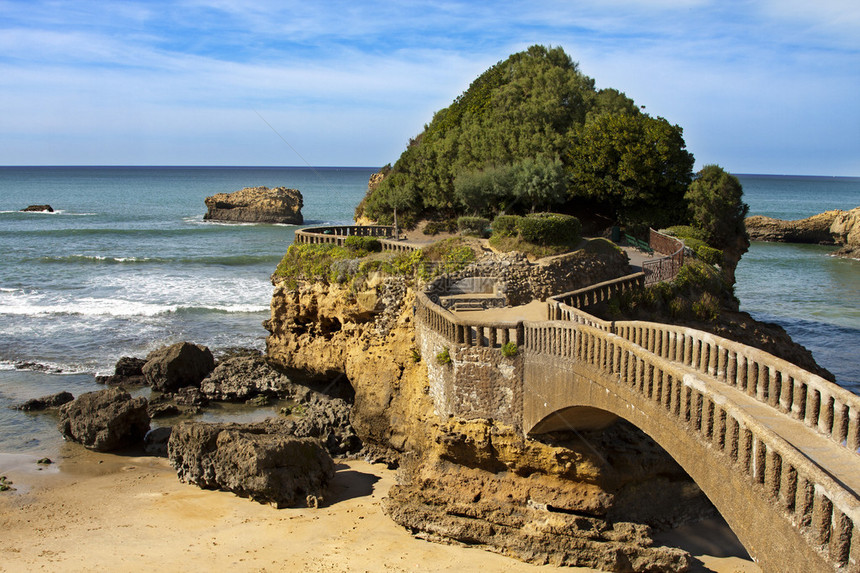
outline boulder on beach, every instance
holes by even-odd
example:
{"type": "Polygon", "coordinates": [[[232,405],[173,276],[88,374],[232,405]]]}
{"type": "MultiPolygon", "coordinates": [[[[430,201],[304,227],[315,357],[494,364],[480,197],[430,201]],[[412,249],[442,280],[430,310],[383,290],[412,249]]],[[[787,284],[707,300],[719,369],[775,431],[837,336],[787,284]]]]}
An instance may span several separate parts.
{"type": "Polygon", "coordinates": [[[294,386],[287,376],[271,368],[261,354],[236,356],[224,359],[215,368],[201,383],[200,388],[204,395],[211,400],[226,401],[243,401],[258,395],[286,397],[294,394],[294,386]]]}
{"type": "Polygon", "coordinates": [[[239,496],[278,507],[285,507],[317,503],[334,474],[334,463],[325,448],[315,439],[294,437],[285,432],[283,425],[275,419],[255,424],[215,424],[196,422],[184,422],[173,427],[168,442],[168,458],[181,480],[203,488],[230,491],[239,496]]]}
{"type": "Polygon", "coordinates": [[[82,444],[89,449],[102,452],[111,451],[135,445],[141,442],[150,428],[150,418],[147,412],[147,400],[141,397],[133,398],[126,392],[118,388],[110,388],[104,390],[82,394],[75,400],[60,407],[58,428],[65,438],[82,444]]]}
{"type": "Polygon", "coordinates": [[[163,392],[173,392],[182,387],[191,386],[199,387],[200,383],[215,367],[213,355],[207,347],[186,342],[180,342],[169,346],[163,347],[150,353],[147,357],[142,370],[146,382],[155,390],[163,392]]]}
{"type": "Polygon", "coordinates": [[[204,202],[208,210],[203,220],[255,223],[303,224],[303,217],[301,211],[303,204],[303,196],[298,190],[279,187],[272,189],[265,187],[245,188],[232,193],[220,193],[207,197],[204,202]]]}
{"type": "Polygon", "coordinates": [[[20,211],[23,212],[48,212],[50,213],[55,211],[49,204],[44,204],[42,205],[30,205],[20,211]]]}
{"type": "Polygon", "coordinates": [[[57,408],[73,400],[74,396],[66,391],[39,398],[32,399],[20,404],[13,406],[13,409],[24,411],[40,411],[52,408],[57,408]]]}

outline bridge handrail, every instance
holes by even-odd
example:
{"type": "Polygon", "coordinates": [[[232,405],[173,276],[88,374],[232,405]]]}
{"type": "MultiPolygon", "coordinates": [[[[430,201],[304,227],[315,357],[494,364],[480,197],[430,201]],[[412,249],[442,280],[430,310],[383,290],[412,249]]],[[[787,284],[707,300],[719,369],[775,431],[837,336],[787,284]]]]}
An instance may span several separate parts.
{"type": "Polygon", "coordinates": [[[469,347],[500,348],[511,341],[520,347],[524,344],[523,321],[485,321],[463,320],[437,304],[425,292],[418,292],[416,296],[416,304],[415,313],[418,318],[433,330],[451,342],[469,347]]]}
{"type": "Polygon", "coordinates": [[[730,386],[736,387],[761,402],[805,424],[835,443],[857,454],[860,447],[860,396],[796,365],[762,350],[709,333],[686,327],[641,321],[615,321],[612,332],[642,347],[658,356],[681,363],[730,386]]]}
{"type": "Polygon", "coordinates": [[[335,226],[306,227],[295,231],[295,243],[302,244],[335,244],[342,247],[348,236],[363,236],[378,237],[384,251],[390,251],[401,252],[417,250],[417,246],[393,239],[394,228],[390,226],[376,225],[343,225],[335,226]]]}
{"type": "Polygon", "coordinates": [[[548,298],[548,319],[560,319],[591,326],[616,334],[637,344],[662,357],[680,362],[731,386],[741,389],[761,402],[795,419],[802,420],[814,430],[855,453],[860,449],[860,396],[798,366],[759,349],[699,330],[660,323],[637,321],[604,321],[583,310],[594,304],[608,301],[613,297],[630,289],[639,288],[644,284],[643,273],[636,273],[548,298]]]}
{"type": "Polygon", "coordinates": [[[654,250],[667,256],[652,260],[644,261],[642,267],[645,277],[644,282],[646,286],[660,282],[672,280],[684,264],[684,243],[678,239],[661,233],[653,229],[649,229],[649,244],[654,250]]]}
{"type": "Polygon", "coordinates": [[[712,386],[697,376],[698,372],[676,363],[655,359],[656,355],[635,343],[594,327],[562,321],[528,322],[524,326],[526,351],[565,357],[586,362],[604,371],[642,397],[657,403],[677,422],[693,431],[698,438],[724,456],[752,483],[764,488],[764,492],[801,531],[821,555],[841,568],[860,557],[857,532],[860,525],[860,500],[823,469],[712,386]]]}

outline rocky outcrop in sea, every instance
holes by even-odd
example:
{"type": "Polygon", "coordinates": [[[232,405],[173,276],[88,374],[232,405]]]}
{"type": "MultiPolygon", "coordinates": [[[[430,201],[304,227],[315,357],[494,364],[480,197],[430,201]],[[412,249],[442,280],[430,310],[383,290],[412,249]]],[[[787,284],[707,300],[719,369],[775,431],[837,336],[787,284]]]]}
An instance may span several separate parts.
{"type": "Polygon", "coordinates": [[[208,210],[203,220],[251,223],[293,224],[303,224],[303,217],[301,211],[303,204],[303,196],[298,190],[281,187],[271,189],[264,187],[245,188],[232,193],[219,193],[204,199],[208,210]]]}
{"type": "Polygon", "coordinates": [[[763,216],[748,217],[745,221],[746,228],[751,240],[774,242],[821,244],[828,245],[838,245],[841,247],[833,255],[860,259],[860,206],[849,211],[832,210],[804,219],[787,221],[763,216]]]}

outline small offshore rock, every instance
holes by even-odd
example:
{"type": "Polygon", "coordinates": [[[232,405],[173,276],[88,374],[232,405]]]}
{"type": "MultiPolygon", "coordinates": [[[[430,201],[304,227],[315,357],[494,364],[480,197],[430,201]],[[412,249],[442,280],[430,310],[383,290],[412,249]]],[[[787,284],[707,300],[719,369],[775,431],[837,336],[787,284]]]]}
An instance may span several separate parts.
{"type": "Polygon", "coordinates": [[[212,353],[207,347],[186,342],[180,342],[169,346],[163,347],[150,353],[142,369],[146,382],[155,390],[163,392],[172,392],[182,387],[189,386],[199,387],[200,383],[214,368],[214,359],[212,353]]]}
{"type": "Polygon", "coordinates": [[[204,220],[211,220],[253,223],[294,224],[303,224],[303,217],[301,211],[303,204],[303,196],[298,190],[279,187],[272,189],[265,187],[244,188],[232,193],[219,193],[206,198],[204,202],[208,210],[204,216],[204,220]]]}
{"type": "Polygon", "coordinates": [[[21,404],[13,406],[13,409],[24,411],[40,411],[52,408],[57,408],[65,404],[74,400],[74,396],[66,390],[60,393],[29,400],[21,404]]]}
{"type": "Polygon", "coordinates": [[[38,460],[36,463],[40,465],[49,465],[53,464],[53,461],[49,458],[45,457],[38,460]]]}
{"type": "Polygon", "coordinates": [[[20,211],[23,212],[48,212],[50,213],[55,211],[49,204],[44,204],[42,205],[30,205],[20,211]]]}
{"type": "Polygon", "coordinates": [[[82,444],[89,449],[102,452],[111,451],[140,443],[150,427],[150,418],[147,412],[147,400],[141,397],[133,398],[126,392],[116,387],[83,394],[75,400],[60,407],[58,428],[65,438],[82,444]]]}

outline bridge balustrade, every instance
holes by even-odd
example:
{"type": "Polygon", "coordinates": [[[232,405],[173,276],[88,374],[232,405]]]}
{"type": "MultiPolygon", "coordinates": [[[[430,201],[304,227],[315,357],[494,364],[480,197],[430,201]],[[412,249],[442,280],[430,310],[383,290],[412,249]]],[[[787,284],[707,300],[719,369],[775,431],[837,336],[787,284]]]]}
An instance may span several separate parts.
{"type": "Polygon", "coordinates": [[[670,418],[694,434],[744,476],[749,484],[760,491],[798,528],[823,557],[840,568],[860,563],[860,501],[817,465],[798,452],[796,448],[729,401],[724,395],[696,377],[694,371],[679,364],[668,362],[633,342],[590,326],[558,322],[525,323],[525,346],[529,351],[585,362],[603,371],[643,399],[656,403],[670,418]]]}
{"type": "Polygon", "coordinates": [[[348,236],[363,236],[378,237],[383,251],[402,252],[412,252],[420,247],[392,239],[393,235],[393,227],[388,226],[370,225],[366,226],[359,225],[341,226],[309,227],[295,231],[295,243],[300,244],[335,244],[339,246],[343,246],[348,236]]]}
{"type": "Polygon", "coordinates": [[[836,443],[856,453],[860,447],[860,397],[823,378],[768,353],[725,338],[692,329],[657,323],[633,321],[627,322],[613,322],[614,333],[657,355],[683,364],[740,390],[787,415],[799,420],[836,443]]]}

